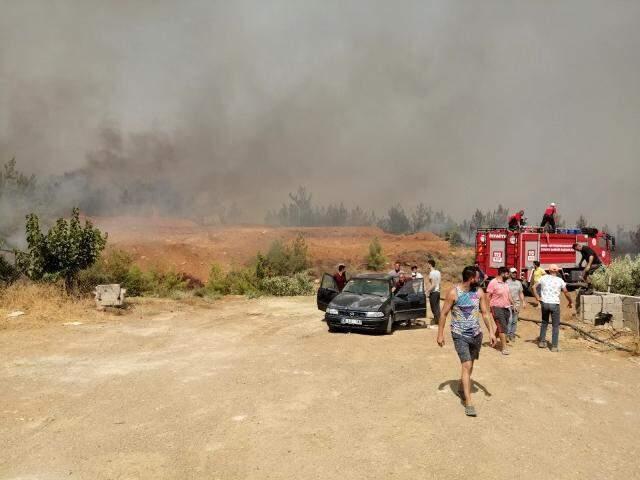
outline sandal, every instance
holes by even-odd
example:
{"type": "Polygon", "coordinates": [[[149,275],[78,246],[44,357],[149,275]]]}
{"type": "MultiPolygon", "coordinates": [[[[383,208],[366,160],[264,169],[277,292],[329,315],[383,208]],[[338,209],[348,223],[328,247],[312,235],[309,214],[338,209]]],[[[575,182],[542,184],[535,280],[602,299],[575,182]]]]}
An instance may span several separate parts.
{"type": "Polygon", "coordinates": [[[467,405],[469,406],[465,406],[465,414],[468,416],[472,417],[476,417],[477,415],[475,408],[473,405],[467,405]]]}

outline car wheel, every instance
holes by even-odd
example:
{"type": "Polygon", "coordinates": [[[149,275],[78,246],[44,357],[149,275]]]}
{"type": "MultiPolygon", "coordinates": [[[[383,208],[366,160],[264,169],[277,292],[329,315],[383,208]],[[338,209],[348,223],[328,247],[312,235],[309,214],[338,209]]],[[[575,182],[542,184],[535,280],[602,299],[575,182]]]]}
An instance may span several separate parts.
{"type": "Polygon", "coordinates": [[[332,333],[334,333],[338,332],[338,328],[337,328],[329,323],[328,324],[328,331],[332,333]]]}
{"type": "Polygon", "coordinates": [[[395,314],[391,313],[389,316],[385,330],[385,334],[389,335],[393,333],[395,321],[395,314]]]}

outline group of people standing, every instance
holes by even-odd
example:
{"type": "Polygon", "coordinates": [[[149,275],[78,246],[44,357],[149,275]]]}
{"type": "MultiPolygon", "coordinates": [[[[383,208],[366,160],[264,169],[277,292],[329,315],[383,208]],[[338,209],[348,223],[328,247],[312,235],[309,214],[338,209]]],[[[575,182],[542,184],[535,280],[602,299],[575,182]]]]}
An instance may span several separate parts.
{"type": "MultiPolygon", "coordinates": [[[[433,325],[437,325],[439,321],[441,309],[440,304],[440,294],[441,272],[437,269],[435,260],[429,259],[427,262],[427,283],[425,287],[429,301],[430,308],[433,315],[433,325]]],[[[416,279],[424,279],[424,275],[420,272],[417,264],[411,265],[411,273],[408,275],[402,270],[400,261],[395,261],[394,268],[387,273],[393,278],[393,293],[399,291],[409,280],[416,279]]],[[[333,275],[338,291],[341,292],[344,288],[348,280],[346,269],[346,265],[341,263],[337,266],[337,270],[333,275]]]]}
{"type": "MultiPolygon", "coordinates": [[[[440,304],[440,294],[441,272],[437,269],[435,260],[429,259],[427,262],[427,279],[428,283],[425,287],[429,301],[429,305],[433,315],[433,324],[436,325],[439,321],[441,311],[440,304]]],[[[404,271],[402,271],[400,262],[396,261],[392,270],[387,273],[393,278],[394,284],[394,291],[398,291],[406,282],[408,278],[404,271]]],[[[423,279],[424,275],[419,272],[418,265],[414,264],[411,267],[411,273],[409,279],[423,279]]]]}
{"type": "MultiPolygon", "coordinates": [[[[451,313],[451,331],[453,343],[461,364],[461,376],[458,393],[464,403],[466,415],[475,417],[477,413],[471,399],[471,376],[475,362],[479,357],[483,336],[480,320],[482,317],[489,335],[489,344],[499,349],[503,356],[509,354],[508,344],[515,340],[519,314],[525,302],[523,285],[515,268],[500,267],[497,276],[489,282],[485,292],[482,287],[484,273],[476,266],[466,266],[462,272],[462,281],[450,289],[445,296],[444,305],[438,326],[437,344],[442,347],[445,343],[444,332],[447,316],[451,313]]],[[[549,266],[548,271],[541,269],[539,262],[535,262],[535,267],[531,275],[532,291],[541,308],[542,319],[538,343],[540,348],[547,347],[546,334],[550,318],[552,323],[552,352],[558,352],[560,316],[560,294],[563,292],[568,301],[568,308],[573,306],[564,281],[559,275],[559,268],[555,265],[549,266]]]]}

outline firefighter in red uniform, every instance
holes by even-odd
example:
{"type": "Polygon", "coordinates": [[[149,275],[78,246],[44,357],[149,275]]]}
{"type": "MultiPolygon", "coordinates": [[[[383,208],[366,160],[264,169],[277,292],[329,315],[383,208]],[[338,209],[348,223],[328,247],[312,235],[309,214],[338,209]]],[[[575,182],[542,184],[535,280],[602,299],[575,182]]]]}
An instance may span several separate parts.
{"type": "Polygon", "coordinates": [[[524,210],[521,210],[509,217],[508,226],[509,230],[516,230],[520,229],[523,225],[524,215],[524,210]]]}
{"type": "Polygon", "coordinates": [[[541,226],[543,229],[546,225],[550,225],[552,233],[555,233],[556,229],[555,216],[557,212],[556,205],[555,203],[551,203],[545,211],[542,219],[541,226]]]}

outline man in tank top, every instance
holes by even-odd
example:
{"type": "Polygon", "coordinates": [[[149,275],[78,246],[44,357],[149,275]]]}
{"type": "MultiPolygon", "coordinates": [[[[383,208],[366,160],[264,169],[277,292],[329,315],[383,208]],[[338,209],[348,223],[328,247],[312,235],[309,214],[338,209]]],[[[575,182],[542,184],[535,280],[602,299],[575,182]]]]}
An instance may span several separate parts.
{"type": "Polygon", "coordinates": [[[471,400],[471,376],[475,360],[479,358],[483,335],[480,323],[481,315],[489,334],[491,346],[495,345],[496,341],[494,330],[495,326],[490,317],[484,292],[477,285],[477,269],[473,266],[466,266],[462,273],[462,282],[456,285],[448,291],[439,320],[437,342],[439,346],[443,347],[445,343],[444,330],[448,313],[452,314],[451,328],[453,343],[461,363],[461,375],[460,386],[458,391],[464,401],[466,415],[475,417],[477,414],[471,400]]]}

